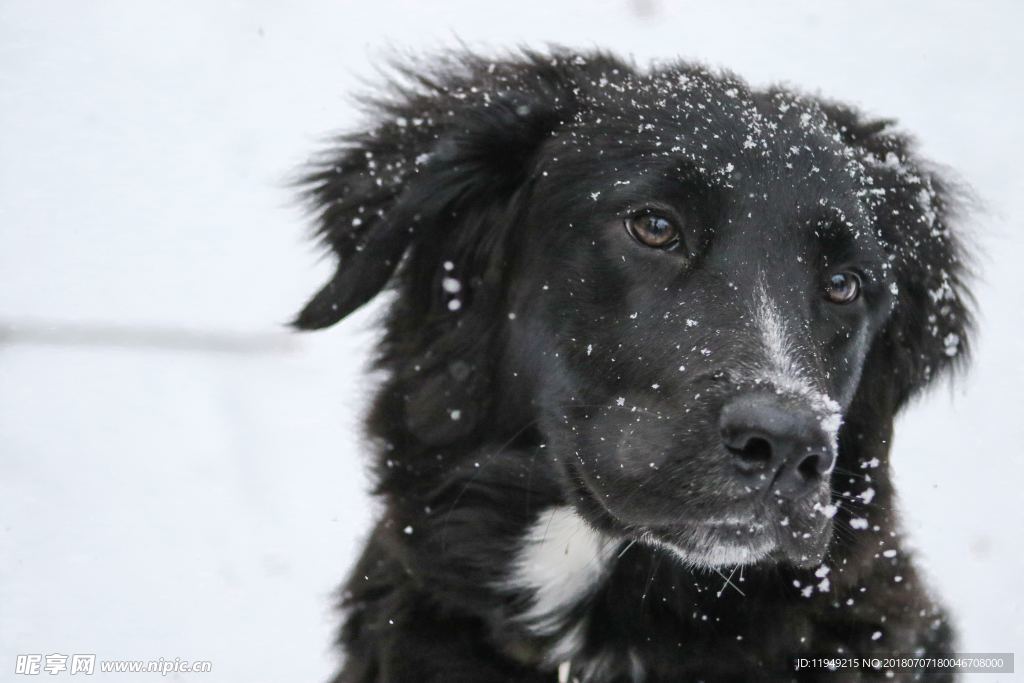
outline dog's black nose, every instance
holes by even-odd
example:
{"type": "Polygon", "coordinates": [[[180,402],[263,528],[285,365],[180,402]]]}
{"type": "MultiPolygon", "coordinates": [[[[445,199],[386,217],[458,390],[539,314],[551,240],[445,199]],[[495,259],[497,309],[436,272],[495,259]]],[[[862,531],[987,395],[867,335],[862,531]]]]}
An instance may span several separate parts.
{"type": "Polygon", "coordinates": [[[808,409],[793,406],[771,394],[753,394],[740,397],[726,404],[721,412],[720,426],[723,443],[732,455],[737,474],[752,490],[763,491],[770,487],[772,493],[787,498],[795,498],[812,491],[833,468],[836,456],[831,437],[822,425],[821,418],[808,409]]]}

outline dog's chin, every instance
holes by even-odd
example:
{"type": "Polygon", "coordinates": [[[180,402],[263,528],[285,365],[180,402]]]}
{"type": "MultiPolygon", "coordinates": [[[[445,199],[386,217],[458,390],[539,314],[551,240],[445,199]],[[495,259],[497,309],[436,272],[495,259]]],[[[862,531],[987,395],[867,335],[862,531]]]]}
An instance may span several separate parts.
{"type": "Polygon", "coordinates": [[[831,539],[832,523],[828,516],[814,513],[789,516],[778,510],[766,508],[763,514],[740,519],[725,517],[690,521],[669,527],[632,522],[628,523],[600,501],[576,473],[572,473],[573,487],[569,497],[574,500],[577,511],[590,525],[606,534],[666,550],[687,566],[705,568],[734,567],[761,563],[784,564],[805,568],[820,565],[831,539]]]}
{"type": "Polygon", "coordinates": [[[819,504],[788,514],[779,508],[765,507],[761,514],[749,515],[743,518],[717,517],[686,521],[670,526],[644,524],[641,520],[627,522],[592,492],[578,472],[570,468],[569,475],[572,487],[567,496],[574,501],[578,514],[596,529],[608,534],[666,550],[688,566],[708,568],[733,567],[762,563],[785,564],[802,568],[816,567],[821,563],[831,540],[832,524],[829,516],[818,513],[819,504]]]}
{"type": "Polygon", "coordinates": [[[701,568],[731,567],[755,564],[768,559],[779,547],[774,534],[761,523],[739,523],[723,521],[688,525],[675,529],[645,529],[638,534],[638,541],[668,550],[686,565],[701,568]]]}
{"type": "Polygon", "coordinates": [[[781,525],[777,520],[744,522],[724,520],[689,524],[672,529],[645,529],[635,536],[640,542],[667,550],[688,566],[699,568],[729,568],[759,564],[787,564],[799,567],[813,567],[821,563],[831,536],[831,522],[813,524],[815,528],[792,529],[792,524],[781,525]]]}

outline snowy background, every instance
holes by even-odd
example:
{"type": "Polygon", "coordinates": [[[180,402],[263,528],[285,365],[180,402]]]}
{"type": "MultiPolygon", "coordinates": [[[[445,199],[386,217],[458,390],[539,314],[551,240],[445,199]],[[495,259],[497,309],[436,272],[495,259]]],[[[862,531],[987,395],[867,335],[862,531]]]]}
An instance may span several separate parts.
{"type": "Polygon", "coordinates": [[[984,253],[977,291],[982,310],[976,365],[967,381],[935,391],[903,417],[894,455],[908,530],[933,583],[955,611],[962,631],[962,651],[1024,651],[1020,578],[1024,573],[1024,480],[1022,222],[1022,4],[911,2],[749,3],[713,1],[361,2],[0,0],[0,680],[12,679],[15,653],[97,653],[100,659],[212,659],[215,673],[190,678],[221,681],[321,681],[334,668],[332,592],[347,571],[372,516],[357,425],[371,385],[363,374],[375,311],[364,311],[330,331],[296,338],[281,325],[326,278],[330,267],[304,239],[306,224],[283,181],[328,134],[359,122],[350,94],[363,86],[388,48],[430,50],[465,42],[474,47],[542,46],[547,42],[610,48],[641,60],[681,56],[730,67],[759,85],[781,80],[853,102],[875,113],[895,116],[918,135],[924,154],[959,171],[988,207],[971,230],[984,253]]]}

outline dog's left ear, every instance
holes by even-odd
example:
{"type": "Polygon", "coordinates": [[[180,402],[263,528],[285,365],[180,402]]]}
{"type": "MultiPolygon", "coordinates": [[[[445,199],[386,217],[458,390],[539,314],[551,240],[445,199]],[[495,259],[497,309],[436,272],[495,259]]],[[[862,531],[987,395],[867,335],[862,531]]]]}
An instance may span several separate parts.
{"type": "Polygon", "coordinates": [[[894,308],[872,358],[884,360],[888,368],[878,374],[865,369],[865,377],[886,378],[894,384],[889,388],[894,410],[940,376],[966,362],[970,346],[969,335],[972,330],[971,299],[965,280],[969,276],[966,250],[957,231],[962,209],[961,193],[936,170],[916,157],[910,138],[891,129],[891,121],[866,119],[851,109],[827,104],[824,111],[832,119],[846,142],[855,149],[871,182],[868,201],[895,275],[896,288],[894,308]]]}
{"type": "MultiPolygon", "coordinates": [[[[388,97],[369,101],[372,125],[369,131],[343,137],[300,182],[317,213],[317,232],[338,258],[338,269],[330,281],[311,299],[293,323],[302,330],[330,326],[376,296],[411,252],[435,252],[439,260],[428,267],[457,269],[447,287],[455,288],[455,278],[481,277],[480,263],[500,241],[480,232],[500,229],[495,219],[505,210],[511,197],[526,181],[537,150],[572,106],[572,74],[580,66],[567,57],[526,54],[515,60],[492,62],[468,54],[438,60],[427,67],[417,64],[395,65],[398,76],[388,97]]],[[[456,305],[441,299],[441,316],[445,306],[462,306],[466,292],[456,305]]],[[[429,273],[418,281],[421,288],[437,277],[429,273]]]]}
{"type": "Polygon", "coordinates": [[[400,77],[387,98],[369,102],[372,125],[367,132],[345,136],[301,182],[317,212],[318,232],[339,260],[336,273],[302,310],[293,324],[300,329],[324,328],[339,321],[392,283],[398,294],[390,309],[378,357],[395,359],[389,395],[400,403],[377,406],[382,416],[423,443],[441,445],[471,434],[491,408],[495,332],[503,323],[504,285],[522,233],[516,229],[518,213],[530,191],[543,145],[574,117],[581,84],[598,80],[592,72],[623,66],[600,54],[582,55],[558,52],[547,54],[524,53],[511,59],[494,61],[462,53],[424,65],[414,63],[396,67],[400,77]]]}

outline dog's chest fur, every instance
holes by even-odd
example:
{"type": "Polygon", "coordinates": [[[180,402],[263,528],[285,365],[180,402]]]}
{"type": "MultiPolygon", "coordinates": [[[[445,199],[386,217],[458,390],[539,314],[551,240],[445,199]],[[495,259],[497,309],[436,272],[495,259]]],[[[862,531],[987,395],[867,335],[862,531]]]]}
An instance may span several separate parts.
{"type": "Polygon", "coordinates": [[[514,619],[531,636],[544,642],[542,659],[544,665],[558,667],[558,680],[600,680],[614,669],[628,669],[631,680],[640,681],[645,677],[638,658],[631,653],[601,652],[584,654],[586,634],[590,617],[588,603],[608,576],[616,559],[626,542],[602,534],[591,527],[571,507],[559,506],[543,511],[523,536],[519,549],[513,559],[508,579],[502,588],[527,595],[514,619]]]}

